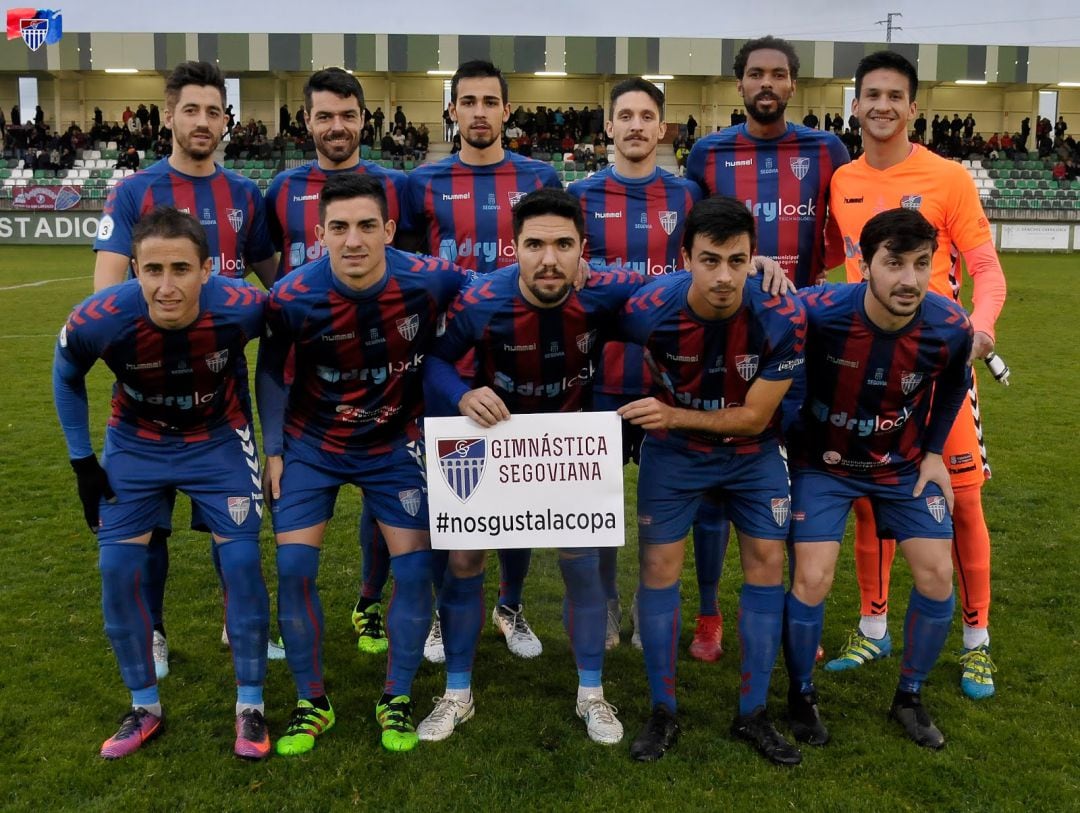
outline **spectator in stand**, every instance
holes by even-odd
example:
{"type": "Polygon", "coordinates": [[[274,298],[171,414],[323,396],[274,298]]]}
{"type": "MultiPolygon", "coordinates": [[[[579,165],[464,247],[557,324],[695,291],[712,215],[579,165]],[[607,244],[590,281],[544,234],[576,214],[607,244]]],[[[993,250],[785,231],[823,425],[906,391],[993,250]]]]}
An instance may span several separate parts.
{"type": "Polygon", "coordinates": [[[100,107],[95,106],[94,111],[94,126],[99,127],[103,125],[103,114],[100,107]]]}
{"type": "Polygon", "coordinates": [[[11,107],[11,127],[21,127],[21,115],[19,105],[16,104],[11,107]]]}
{"type": "Polygon", "coordinates": [[[1059,160],[1054,166],[1052,170],[1052,175],[1054,180],[1060,183],[1066,180],[1067,176],[1067,169],[1066,164],[1063,160],[1059,160]]]}
{"type": "Polygon", "coordinates": [[[43,108],[38,104],[35,109],[35,125],[44,125],[45,114],[43,108]]]}
{"type": "Polygon", "coordinates": [[[1030,117],[1026,117],[1022,120],[1021,129],[1019,134],[1019,138],[1015,139],[1016,143],[1016,149],[1023,151],[1027,151],[1027,145],[1031,132],[1031,128],[1030,117]]]}
{"type": "Polygon", "coordinates": [[[279,119],[278,132],[284,134],[290,130],[291,115],[287,104],[282,104],[279,110],[279,119]]]}
{"type": "Polygon", "coordinates": [[[369,125],[365,125],[362,129],[360,135],[360,145],[362,146],[373,147],[375,142],[375,135],[373,127],[369,125]]]}
{"type": "Polygon", "coordinates": [[[306,114],[302,104],[296,109],[295,118],[298,134],[301,136],[306,136],[308,131],[306,123],[306,114]]]}
{"type": "Polygon", "coordinates": [[[374,127],[375,137],[381,140],[384,136],[384,125],[385,115],[381,109],[381,107],[377,107],[372,116],[372,120],[374,127]]]}
{"type": "Polygon", "coordinates": [[[1068,128],[1068,126],[1062,116],[1060,116],[1054,126],[1055,137],[1064,138],[1068,128]]]}
{"type": "Polygon", "coordinates": [[[925,144],[926,142],[926,134],[928,124],[924,113],[921,113],[913,124],[913,129],[918,143],[925,144]]]}
{"type": "Polygon", "coordinates": [[[820,121],[814,112],[810,110],[804,118],[802,122],[804,126],[813,129],[818,129],[820,121]]]}
{"type": "Polygon", "coordinates": [[[970,139],[973,137],[976,124],[976,121],[970,112],[969,112],[963,120],[963,138],[970,139]]]}
{"type": "Polygon", "coordinates": [[[442,115],[444,131],[444,141],[450,141],[453,133],[453,121],[450,115],[448,105],[442,115]]]}
{"type": "Polygon", "coordinates": [[[130,107],[131,106],[126,106],[124,111],[122,115],[122,121],[125,127],[127,126],[128,122],[134,114],[130,107]]]}
{"type": "Polygon", "coordinates": [[[425,123],[421,123],[416,131],[416,148],[421,157],[428,152],[430,140],[430,133],[425,123]]]}
{"type": "Polygon", "coordinates": [[[698,124],[695,118],[690,113],[686,123],[686,127],[688,139],[692,142],[694,140],[698,124]]]}
{"type": "Polygon", "coordinates": [[[148,113],[148,120],[151,131],[151,139],[156,140],[158,136],[161,122],[160,111],[157,105],[152,103],[150,106],[148,113]]]}
{"type": "Polygon", "coordinates": [[[136,118],[138,118],[141,127],[149,126],[149,118],[150,116],[149,111],[145,104],[140,103],[135,113],[136,118]]]}
{"type": "Polygon", "coordinates": [[[954,113],[953,119],[949,123],[949,130],[951,135],[955,137],[959,135],[963,128],[964,124],[957,113],[954,113]]]}
{"type": "Polygon", "coordinates": [[[848,123],[849,128],[853,134],[858,134],[860,126],[859,119],[853,114],[849,116],[848,123]]]}
{"type": "Polygon", "coordinates": [[[730,126],[736,126],[742,122],[742,117],[738,109],[733,109],[730,118],[730,126]]]}
{"type": "Polygon", "coordinates": [[[406,139],[403,127],[396,126],[392,138],[393,145],[392,152],[395,156],[400,156],[404,154],[405,141],[406,139]]]}
{"type": "Polygon", "coordinates": [[[394,123],[396,128],[400,128],[403,135],[407,124],[407,118],[403,111],[402,106],[398,104],[394,117],[394,123]]]}

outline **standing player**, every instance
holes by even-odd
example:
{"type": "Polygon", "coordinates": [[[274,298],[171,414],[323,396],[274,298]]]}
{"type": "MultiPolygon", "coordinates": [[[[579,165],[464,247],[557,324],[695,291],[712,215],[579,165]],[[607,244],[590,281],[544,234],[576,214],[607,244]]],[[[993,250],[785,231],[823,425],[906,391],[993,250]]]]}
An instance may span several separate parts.
{"type": "MultiPolygon", "coordinates": [[[[590,408],[592,379],[604,337],[610,333],[617,314],[632,293],[645,283],[644,277],[622,271],[593,273],[582,291],[573,291],[583,248],[584,220],[578,201],[566,191],[544,189],[526,195],[513,208],[514,243],[518,264],[490,273],[461,295],[451,308],[445,334],[435,343],[424,374],[429,404],[441,400],[486,428],[521,413],[572,412],[590,408]],[[471,384],[462,380],[454,366],[471,348],[476,350],[476,371],[471,384]]],[[[593,741],[610,745],[621,741],[623,730],[612,706],[604,699],[602,683],[607,608],[595,548],[560,549],[559,564],[566,588],[564,619],[579,674],[576,710],[593,741]]],[[[447,669],[447,691],[418,729],[421,739],[439,741],[451,736],[457,724],[472,718],[475,708],[471,688],[472,665],[483,620],[484,551],[462,550],[450,552],[450,571],[443,589],[441,609],[447,669]]]]}
{"type": "MultiPolygon", "coordinates": [[[[823,277],[826,270],[842,263],[839,239],[826,233],[830,180],[835,169],[849,161],[849,153],[835,134],[786,122],[786,108],[796,91],[800,62],[794,47],[783,39],[768,36],[748,41],[735,56],[734,72],[747,115],[742,123],[697,140],[688,158],[687,177],[697,181],[708,195],[725,194],[744,202],[756,218],[758,251],[777,260],[797,287],[809,286],[823,277]]],[[[703,597],[716,594],[729,535],[725,519],[710,509],[708,524],[716,530],[701,539],[720,543],[701,545],[695,532],[695,553],[704,609],[709,609],[703,597]]],[[[800,370],[785,406],[785,413],[794,412],[801,401],[802,379],[800,370]]]]}
{"type": "Polygon", "coordinates": [[[806,357],[808,392],[802,411],[802,429],[793,445],[792,525],[795,548],[795,577],[786,601],[785,652],[790,677],[789,708],[795,738],[818,745],[828,742],[828,731],[819,719],[812,673],[824,616],[824,601],[831,586],[847,516],[856,497],[869,498],[882,531],[896,536],[911,567],[914,582],[904,627],[904,655],[890,714],[917,744],[937,750],[945,741],[921,703],[920,691],[947,638],[954,608],[950,555],[952,490],[941,451],[970,385],[971,324],[963,310],[944,296],[928,292],[937,232],[918,211],[896,208],[874,216],[861,230],[863,284],[833,284],[815,288],[802,295],[807,311],[806,357]]]}
{"type": "Polygon", "coordinates": [[[177,488],[189,495],[211,529],[222,582],[237,685],[235,754],[250,758],[264,758],[271,748],[263,713],[262,689],[266,671],[268,596],[262,575],[258,539],[263,504],[243,356],[246,342],[262,334],[265,295],[240,281],[211,276],[212,261],[205,233],[193,217],[162,206],[143,217],[131,233],[136,279],[94,294],[74,310],[59,337],[53,371],[54,393],[86,519],[98,538],[105,628],[133,703],[116,734],[102,745],[101,756],[110,759],[127,756],[160,732],[164,721],[153,660],[154,627],[142,598],[151,531],[177,488]],[[90,440],[85,375],[100,357],[116,375],[112,413],[106,433],[102,467],[98,464],[90,440]]]}
{"type": "MultiPolygon", "coordinates": [[[[584,257],[597,267],[616,266],[631,268],[645,275],[659,275],[681,269],[680,249],[683,226],[691,206],[701,197],[700,186],[657,167],[656,149],[665,132],[663,92],[649,81],[634,77],[612,87],[606,132],[615,147],[614,165],[568,187],[586,213],[584,257]]],[[[654,385],[640,346],[613,341],[606,343],[594,388],[593,409],[614,411],[624,404],[649,394],[654,385]]],[[[710,600],[707,586],[703,593],[690,654],[702,660],[714,660],[720,656],[722,627],[716,601],[716,586],[713,582],[710,600]]],[[[601,576],[607,598],[607,649],[618,645],[621,616],[617,583],[617,548],[600,549],[601,576]]],[[[624,461],[637,461],[643,430],[624,421],[624,461]]],[[[710,530],[709,511],[703,510],[694,524],[695,543],[710,530]]],[[[711,551],[719,546],[714,539],[708,546],[711,551]]],[[[635,624],[635,642],[639,641],[635,624]]]]}
{"type": "MultiPolygon", "coordinates": [[[[308,121],[317,156],[316,160],[276,175],[266,194],[267,212],[271,239],[279,253],[278,279],[294,269],[323,255],[325,249],[314,233],[319,223],[319,197],[328,177],[341,173],[371,174],[382,182],[387,198],[389,219],[401,225],[401,201],[405,190],[406,176],[404,172],[383,169],[378,164],[360,159],[360,133],[363,119],[364,95],[359,80],[340,68],[329,68],[313,73],[303,89],[308,121]]],[[[388,574],[388,557],[385,542],[378,537],[377,526],[366,509],[361,516],[360,541],[363,575],[359,598],[352,614],[352,622],[359,636],[358,648],[361,652],[380,653],[387,649],[381,601],[382,593],[388,574]]]]}
{"type": "Polygon", "coordinates": [[[318,236],[327,250],[323,257],[292,272],[274,286],[267,309],[268,336],[261,344],[256,386],[266,454],[266,490],[270,499],[277,543],[279,622],[299,698],[285,735],[277,743],[278,754],[293,755],[312,750],[316,738],[334,724],[335,716],[325,690],[322,672],[323,621],[317,583],[320,547],[341,484],[359,484],[390,550],[395,586],[387,611],[389,653],[384,693],[375,707],[384,748],[395,751],[411,750],[418,740],[412,722],[411,686],[419,661],[432,610],[432,579],[422,441],[417,420],[423,411],[421,368],[440,316],[466,280],[466,273],[445,261],[421,258],[387,247],[395,235],[382,182],[369,175],[343,173],[330,177],[323,188],[318,236]],[[286,387],[285,368],[289,353],[295,353],[295,379],[286,387]]]}
{"type": "MultiPolygon", "coordinates": [[[[875,212],[899,206],[920,211],[937,230],[937,249],[934,254],[930,290],[959,302],[961,255],[973,281],[973,358],[984,358],[994,349],[994,326],[1005,300],[1006,284],[975,185],[961,165],[941,158],[908,139],[908,129],[916,114],[917,71],[907,59],[895,52],[883,51],[865,57],[857,67],[854,112],[861,121],[865,154],[832,178],[832,208],[846,247],[848,281],[858,280],[861,253],[857,236],[875,212]]],[[[969,400],[962,406],[943,453],[956,497],[953,560],[958,573],[963,617],[962,691],[974,700],[994,694],[993,665],[989,653],[988,614],[990,602],[990,540],[982,509],[981,488],[988,475],[973,379],[969,400]]],[[[868,503],[856,501],[856,562],[862,600],[862,618],[843,655],[826,666],[830,670],[850,669],[891,653],[886,617],[890,567],[896,550],[893,540],[881,542],[868,503]]]]}
{"type": "MultiPolygon", "coordinates": [[[[510,114],[507,82],[497,67],[486,61],[472,61],[461,64],[451,81],[450,116],[461,132],[461,151],[439,162],[422,166],[410,173],[405,208],[412,227],[421,232],[426,252],[483,274],[515,263],[511,208],[526,193],[544,187],[563,188],[551,165],[505,151],[502,145],[502,129],[510,114]]],[[[500,550],[501,578],[499,600],[492,617],[505,638],[511,653],[528,659],[541,654],[542,645],[526,621],[522,609],[522,593],[531,558],[530,550],[500,550]]],[[[438,633],[437,618],[431,636],[438,633]]]]}
{"type": "MultiPolygon", "coordinates": [[[[165,122],[172,132],[172,155],[121,181],[108,195],[95,244],[94,290],[98,291],[125,280],[131,269],[133,229],[141,216],[157,205],[167,205],[192,214],[204,228],[209,245],[212,273],[228,277],[244,277],[249,266],[268,288],[274,277],[274,251],[269,239],[262,197],[255,182],[215,164],[214,155],[225,129],[225,79],[217,67],[204,62],[183,62],[175,68],[165,82],[165,122]]],[[[168,648],[162,612],[169,563],[167,541],[171,531],[171,502],[152,534],[146,585],[148,608],[154,622],[155,664],[159,678],[168,674],[168,648]]],[[[192,524],[196,529],[207,529],[195,510],[192,524]]],[[[272,656],[282,657],[281,649],[273,645],[272,656]]]]}
{"type": "Polygon", "coordinates": [[[643,427],[648,433],[642,447],[637,503],[640,552],[639,620],[653,714],[631,746],[631,756],[644,762],[659,759],[676,740],[675,655],[680,615],[679,583],[687,534],[700,503],[708,492],[720,497],[738,532],[745,580],[740,597],[741,687],[732,734],[749,742],[774,764],[799,764],[802,754],[779,734],[765,712],[771,670],[780,647],[784,606],[783,574],[785,543],[789,527],[789,491],[785,452],[780,440],[780,404],[801,364],[805,317],[801,304],[787,296],[772,296],[746,281],[754,248],[755,219],[738,200],[717,196],[696,204],[688,217],[683,238],[683,259],[690,273],[666,276],[632,297],[621,319],[624,336],[643,345],[657,364],[666,390],[662,397],[636,400],[618,410],[624,419],[643,427]]]}

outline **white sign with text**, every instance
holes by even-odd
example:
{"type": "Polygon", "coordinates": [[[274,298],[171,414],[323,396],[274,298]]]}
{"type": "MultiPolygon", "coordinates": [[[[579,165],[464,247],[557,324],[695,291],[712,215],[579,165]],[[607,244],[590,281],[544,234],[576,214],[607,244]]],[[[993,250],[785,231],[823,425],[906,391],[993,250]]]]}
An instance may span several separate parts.
{"type": "Polygon", "coordinates": [[[518,414],[487,430],[466,417],[426,418],[424,424],[431,538],[435,550],[620,546],[624,544],[624,506],[621,420],[615,412],[577,412],[548,414],[518,414]]]}

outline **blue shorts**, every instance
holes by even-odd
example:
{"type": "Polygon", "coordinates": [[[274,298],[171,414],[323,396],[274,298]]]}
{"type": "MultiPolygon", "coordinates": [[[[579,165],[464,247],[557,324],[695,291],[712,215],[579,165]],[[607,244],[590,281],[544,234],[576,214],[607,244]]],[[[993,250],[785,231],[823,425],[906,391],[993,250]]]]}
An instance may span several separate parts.
{"type": "Polygon", "coordinates": [[[271,503],[271,512],[275,532],[280,533],[312,527],[330,519],[339,489],[344,484],[356,484],[362,489],[365,508],[370,509],[377,521],[392,527],[428,530],[428,510],[423,440],[406,441],[386,452],[368,457],[327,452],[286,436],[280,498],[271,503]]]}
{"type": "MultiPolygon", "coordinates": [[[[623,461],[624,465],[630,462],[640,463],[640,454],[641,444],[645,436],[645,432],[643,428],[625,420],[621,420],[622,427],[623,461]]],[[[622,406],[648,396],[628,394],[614,394],[594,392],[592,411],[616,411],[622,406]]]]}
{"type": "Polygon", "coordinates": [[[98,533],[98,543],[112,543],[136,538],[162,526],[162,518],[170,515],[176,489],[189,496],[200,519],[217,536],[224,539],[258,539],[263,511],[263,499],[259,462],[253,430],[250,426],[243,430],[218,429],[209,440],[193,442],[156,441],[140,439],[129,434],[111,429],[107,430],[102,463],[116,496],[115,502],[102,501],[100,508],[101,526],[98,533]]]}
{"type": "Polygon", "coordinates": [[[913,538],[952,539],[953,526],[942,491],[935,483],[928,483],[920,497],[911,497],[918,475],[913,474],[894,485],[880,484],[862,479],[843,477],[809,468],[798,468],[792,474],[792,529],[795,542],[841,541],[853,500],[860,497],[869,497],[873,508],[879,537],[902,541],[913,538]]]}
{"type": "Polygon", "coordinates": [[[638,521],[640,541],[653,544],[679,541],[687,536],[702,500],[707,497],[722,506],[737,530],[746,535],[762,539],[783,541],[787,539],[789,528],[790,492],[785,450],[776,442],[755,453],[736,454],[729,450],[705,452],[684,449],[646,437],[642,447],[638,487],[638,521]]]}

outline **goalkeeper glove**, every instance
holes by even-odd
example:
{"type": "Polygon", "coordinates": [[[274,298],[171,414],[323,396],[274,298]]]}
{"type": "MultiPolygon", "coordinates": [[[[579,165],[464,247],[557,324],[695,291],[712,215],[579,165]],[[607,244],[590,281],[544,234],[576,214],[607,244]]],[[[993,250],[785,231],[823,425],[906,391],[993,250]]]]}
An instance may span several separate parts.
{"type": "Polygon", "coordinates": [[[109,484],[106,473],[99,463],[95,455],[91,454],[87,457],[71,460],[71,465],[76,475],[78,495],[83,507],[84,518],[92,532],[97,533],[100,522],[99,515],[99,506],[102,498],[110,501],[115,499],[115,495],[109,484]]]}

